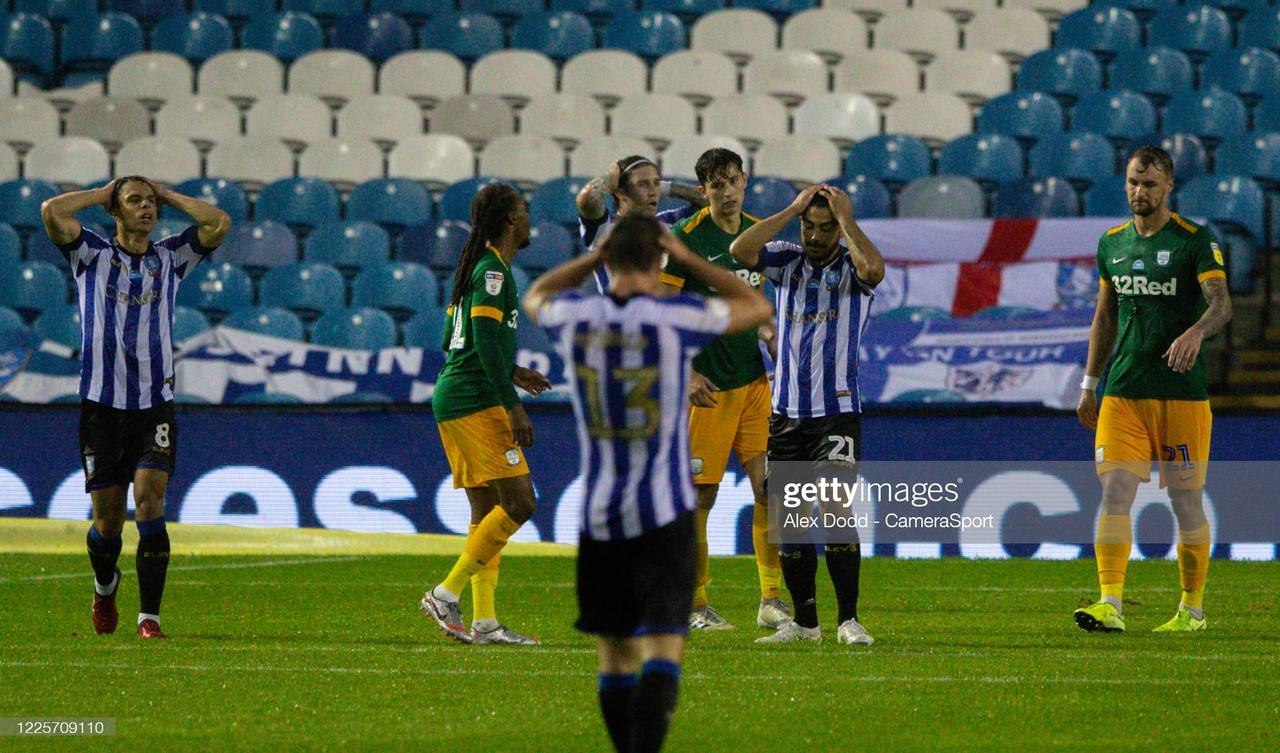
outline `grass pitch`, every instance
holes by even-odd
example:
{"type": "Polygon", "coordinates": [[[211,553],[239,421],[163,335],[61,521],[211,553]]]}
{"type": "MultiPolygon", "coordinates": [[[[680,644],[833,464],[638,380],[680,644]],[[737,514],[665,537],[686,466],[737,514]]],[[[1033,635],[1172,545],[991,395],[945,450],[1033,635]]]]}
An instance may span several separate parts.
{"type": "MultiPolygon", "coordinates": [[[[83,524],[5,522],[0,534],[0,717],[115,717],[117,735],[34,740],[0,736],[0,750],[302,750],[595,751],[609,749],[595,699],[594,650],[590,640],[574,632],[573,560],[562,547],[516,546],[504,557],[498,601],[501,620],[544,641],[540,648],[462,646],[447,639],[415,607],[425,585],[444,576],[462,539],[170,527],[174,549],[164,607],[166,641],[140,642],[133,633],[138,593],[132,571],[133,541],[126,535],[120,629],[112,636],[94,636],[89,619],[91,593],[83,524]],[[208,554],[235,551],[238,537],[252,554],[208,554]]],[[[1211,565],[1207,632],[1188,635],[1151,634],[1150,629],[1172,616],[1178,598],[1176,566],[1170,562],[1131,562],[1125,634],[1087,634],[1074,627],[1071,610],[1096,598],[1093,562],[864,560],[861,616],[877,643],[868,650],[834,642],[834,599],[823,566],[819,567],[820,644],[757,646],[755,564],[749,557],[713,560],[712,602],[740,630],[693,635],[687,652],[680,704],[666,748],[673,751],[880,750],[1212,749],[1275,750],[1280,740],[1279,564],[1216,562],[1211,565]]]]}

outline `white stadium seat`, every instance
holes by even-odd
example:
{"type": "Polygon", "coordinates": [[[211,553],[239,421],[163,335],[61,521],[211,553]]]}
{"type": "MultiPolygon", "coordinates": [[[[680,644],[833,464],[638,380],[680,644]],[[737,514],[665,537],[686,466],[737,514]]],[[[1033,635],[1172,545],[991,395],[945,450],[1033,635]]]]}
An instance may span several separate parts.
{"type": "Polygon", "coordinates": [[[498,95],[517,107],[533,96],[553,93],[556,89],[557,69],[555,63],[545,54],[531,50],[506,49],[489,53],[472,64],[470,71],[469,93],[475,95],[498,95]]]}
{"type": "Polygon", "coordinates": [[[466,67],[458,58],[449,53],[436,50],[411,50],[399,54],[384,62],[378,74],[378,92],[382,94],[399,94],[410,98],[423,107],[431,108],[440,100],[466,94],[466,67]]]}
{"type": "Polygon", "coordinates": [[[16,151],[6,143],[0,142],[0,181],[7,181],[19,178],[20,174],[20,162],[16,151]]]}
{"type": "Polygon", "coordinates": [[[743,93],[759,93],[773,95],[789,105],[799,104],[805,98],[830,91],[828,71],[822,59],[814,52],[798,50],[772,50],[758,53],[745,67],[743,79],[743,93]]]}
{"type": "Polygon", "coordinates": [[[959,49],[959,28],[953,17],[941,10],[909,10],[905,9],[885,13],[873,28],[874,49],[893,49],[907,52],[920,61],[925,62],[940,53],[959,49]]]}
{"type": "Polygon", "coordinates": [[[284,93],[285,68],[278,58],[268,53],[258,50],[241,49],[222,52],[206,60],[197,74],[197,93],[201,95],[218,95],[227,97],[241,106],[246,106],[259,98],[284,93]]]}
{"type": "Polygon", "coordinates": [[[968,21],[975,13],[996,7],[996,0],[913,0],[912,9],[924,9],[941,10],[948,13],[961,22],[968,21]]]}
{"type": "Polygon", "coordinates": [[[818,136],[804,136],[798,135],[763,143],[753,157],[753,174],[781,177],[794,183],[806,185],[823,181],[841,173],[840,151],[830,139],[818,136]]]}
{"type": "Polygon", "coordinates": [[[971,133],[973,129],[973,119],[969,105],[955,95],[942,93],[913,93],[899,98],[885,110],[884,133],[902,133],[918,137],[932,146],[938,146],[959,136],[971,133]]]}
{"type": "Polygon", "coordinates": [[[789,116],[786,108],[780,100],[767,94],[736,94],[717,98],[707,105],[702,112],[702,133],[710,135],[728,135],[742,140],[750,149],[764,141],[783,137],[789,134],[789,116]]]}
{"type": "Polygon", "coordinates": [[[117,154],[115,160],[115,175],[144,175],[172,185],[201,176],[201,158],[199,152],[189,139],[173,136],[152,136],[133,140],[125,144],[117,154]]]}
{"type": "Polygon", "coordinates": [[[417,179],[433,189],[442,189],[457,181],[475,177],[476,159],[474,152],[463,137],[450,134],[433,133],[404,139],[393,148],[388,156],[388,177],[403,177],[417,179]]]}
{"type": "Polygon", "coordinates": [[[853,143],[879,134],[881,127],[881,114],[875,103],[866,96],[851,92],[832,92],[811,98],[798,108],[795,114],[795,135],[818,136],[830,139],[842,148],[852,147],[853,143]]]}
{"type": "Polygon", "coordinates": [[[643,59],[630,52],[612,49],[599,49],[581,53],[567,60],[561,70],[560,90],[565,93],[586,94],[595,97],[605,104],[610,105],[625,97],[645,92],[648,86],[649,68],[643,59]]]}
{"type": "Polygon", "coordinates": [[[569,155],[569,176],[579,176],[594,177],[604,174],[612,163],[623,157],[633,155],[643,155],[657,163],[658,152],[651,143],[639,138],[614,135],[583,139],[569,155]]]}
{"type": "Polygon", "coordinates": [[[56,107],[42,98],[33,97],[12,97],[0,98],[0,139],[13,145],[25,148],[38,141],[59,136],[61,128],[61,121],[56,107]]]}
{"type": "Polygon", "coordinates": [[[639,137],[654,141],[660,146],[675,139],[695,135],[697,131],[697,116],[693,106],[688,100],[673,94],[652,93],[629,97],[619,102],[610,115],[610,133],[614,135],[639,137]]]}
{"type": "Polygon", "coordinates": [[[674,140],[662,153],[661,166],[664,177],[696,180],[695,165],[699,157],[706,151],[713,148],[723,148],[731,150],[743,158],[745,171],[748,152],[740,140],[731,137],[710,135],[693,135],[674,140]]]}
{"type": "Polygon", "coordinates": [[[696,105],[702,105],[718,96],[739,92],[737,67],[729,57],[717,51],[680,50],[662,57],[654,64],[651,91],[660,94],[675,94],[687,98],[696,105]]]}
{"type": "Polygon", "coordinates": [[[865,21],[859,16],[844,10],[834,10],[827,8],[813,8],[792,15],[784,24],[781,31],[781,49],[810,50],[817,53],[828,63],[837,63],[848,51],[866,49],[868,45],[868,33],[865,21]]]}
{"type": "Polygon", "coordinates": [[[64,117],[65,131],[66,136],[80,136],[95,139],[109,150],[118,149],[123,143],[151,134],[151,116],[142,104],[131,98],[97,97],[77,101],[64,117]]]}
{"type": "Polygon", "coordinates": [[[523,188],[531,187],[543,182],[565,176],[565,162],[563,149],[552,139],[537,136],[512,135],[497,138],[489,142],[479,154],[479,175],[500,177],[511,181],[523,188]]]}
{"type": "Polygon", "coordinates": [[[372,179],[384,177],[383,153],[371,140],[355,138],[349,139],[340,138],[318,141],[310,144],[299,158],[299,176],[319,178],[330,182],[341,191],[350,189],[359,184],[372,179]]]}
{"type": "Polygon", "coordinates": [[[198,146],[207,147],[224,139],[241,137],[241,111],[231,100],[221,96],[193,96],[193,97],[170,99],[155,115],[155,135],[187,138],[196,142],[198,146]]]}
{"type": "Polygon", "coordinates": [[[1010,91],[1012,87],[1012,71],[1006,59],[997,53],[983,50],[970,49],[939,54],[925,69],[925,91],[957,94],[971,104],[980,104],[987,100],[1010,91]]]}
{"type": "Polygon", "coordinates": [[[226,179],[238,182],[251,189],[261,187],[283,178],[294,177],[294,157],[289,148],[279,139],[258,137],[238,137],[220,140],[207,155],[205,170],[206,176],[226,179]]]}
{"type": "Polygon", "coordinates": [[[245,122],[245,134],[250,137],[277,138],[283,140],[296,148],[311,143],[332,138],[332,114],[328,106],[316,96],[307,94],[282,94],[260,98],[247,112],[245,122]]]}
{"type": "Polygon", "coordinates": [[[191,65],[183,58],[175,54],[163,52],[139,52],[117,60],[112,66],[108,75],[108,92],[112,97],[133,98],[154,109],[170,98],[192,95],[195,78],[191,65]]]}
{"type": "Polygon", "coordinates": [[[443,100],[434,107],[429,116],[429,131],[435,133],[452,133],[463,137],[475,148],[492,138],[515,133],[515,117],[510,108],[500,97],[489,95],[464,95],[443,100]]]}
{"type": "Polygon", "coordinates": [[[355,98],[372,94],[374,90],[375,70],[372,62],[363,56],[350,50],[326,49],[311,52],[297,59],[288,67],[287,90],[292,94],[311,94],[319,97],[330,104],[338,104],[355,98]]]}
{"type": "Polygon", "coordinates": [[[340,138],[357,138],[368,139],[388,147],[402,140],[423,134],[425,126],[422,110],[417,103],[402,95],[384,94],[368,94],[351,99],[337,114],[337,133],[340,138]]]}
{"type": "Polygon", "coordinates": [[[709,12],[703,15],[694,23],[690,33],[690,49],[721,52],[738,62],[745,62],[760,52],[776,49],[778,45],[778,26],[770,16],[758,10],[736,8],[709,12]]]}
{"type": "Polygon", "coordinates": [[[606,131],[605,111],[595,98],[587,94],[561,93],[533,97],[519,114],[521,134],[551,137],[566,145],[572,145],[584,138],[604,135],[606,131]]]}
{"type": "Polygon", "coordinates": [[[865,94],[882,106],[889,104],[901,94],[920,91],[921,74],[919,65],[913,57],[899,50],[874,49],[851,51],[834,69],[833,91],[857,92],[865,94]]]}
{"type": "Polygon", "coordinates": [[[1048,48],[1050,44],[1050,31],[1048,21],[1037,12],[1023,8],[1002,8],[983,11],[975,14],[965,27],[965,45],[967,49],[986,50],[997,52],[1014,62],[1019,61],[1037,51],[1048,48]]]}
{"type": "Polygon", "coordinates": [[[69,136],[45,139],[37,142],[24,157],[25,178],[44,180],[56,184],[65,190],[78,187],[111,177],[110,158],[102,144],[92,138],[69,136]]]}

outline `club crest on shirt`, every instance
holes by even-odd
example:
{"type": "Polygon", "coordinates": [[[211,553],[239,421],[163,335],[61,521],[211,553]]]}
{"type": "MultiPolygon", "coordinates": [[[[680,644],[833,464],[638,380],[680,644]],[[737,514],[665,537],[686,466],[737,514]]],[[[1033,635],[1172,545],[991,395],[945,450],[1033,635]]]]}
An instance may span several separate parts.
{"type": "Polygon", "coordinates": [[[159,275],[161,268],[161,263],[158,257],[152,256],[146,256],[143,261],[147,271],[151,276],[155,276],[159,275]]]}
{"type": "Polygon", "coordinates": [[[501,292],[505,278],[501,272],[491,271],[485,273],[485,290],[488,295],[495,296],[501,292]]]}
{"type": "Polygon", "coordinates": [[[824,275],[824,282],[828,290],[835,290],[839,287],[841,276],[839,270],[832,269],[826,271],[824,275]]]}

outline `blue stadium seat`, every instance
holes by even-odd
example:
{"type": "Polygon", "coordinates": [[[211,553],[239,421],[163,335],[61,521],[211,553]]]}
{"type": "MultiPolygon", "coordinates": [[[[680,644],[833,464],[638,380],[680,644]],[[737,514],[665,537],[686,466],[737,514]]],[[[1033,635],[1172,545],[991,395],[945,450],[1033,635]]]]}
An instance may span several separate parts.
{"type": "Polygon", "coordinates": [[[892,216],[892,196],[886,186],[879,180],[862,176],[832,178],[826,182],[841,188],[849,195],[855,216],[859,218],[887,218],[892,216]]]}
{"type": "Polygon", "coordinates": [[[1057,176],[1071,181],[1078,189],[1083,190],[1096,181],[1116,174],[1116,155],[1114,147],[1108,139],[1088,131],[1049,135],[1037,142],[1029,152],[1029,164],[1027,175],[1035,177],[1057,176]]]}
{"type": "Polygon", "coordinates": [[[394,236],[409,226],[427,223],[433,221],[433,207],[430,194],[418,181],[405,178],[378,178],[358,185],[347,198],[346,217],[350,220],[365,220],[378,223],[394,236]]]}
{"type": "Polygon", "coordinates": [[[531,220],[535,222],[542,221],[553,221],[576,229],[578,222],[578,211],[576,203],[576,194],[592,179],[581,177],[561,177],[542,183],[533,191],[530,203],[531,220]]]}
{"type": "Polygon", "coordinates": [[[313,344],[330,347],[372,351],[395,347],[397,342],[397,332],[395,322],[389,314],[378,309],[366,307],[352,307],[329,311],[319,317],[313,326],[311,340],[313,344]]]}
{"type": "Polygon", "coordinates": [[[1156,130],[1156,111],[1151,101],[1141,94],[1127,90],[1101,92],[1082,98],[1073,109],[1071,132],[1096,132],[1121,144],[1156,130]]]}
{"type": "Polygon", "coordinates": [[[305,239],[303,245],[303,261],[322,262],[338,268],[344,275],[353,275],[363,267],[384,263],[390,259],[391,242],[389,235],[381,226],[371,222],[355,220],[343,222],[336,222],[316,227],[305,239]]]}
{"type": "MultiPolygon", "coordinates": [[[[188,180],[174,186],[174,190],[185,195],[200,199],[214,205],[226,212],[234,222],[246,220],[249,212],[249,201],[246,193],[236,182],[217,177],[208,177],[188,180]]],[[[185,217],[182,213],[175,212],[178,216],[185,217]]]]}
{"type": "Polygon", "coordinates": [[[758,218],[767,218],[787,208],[794,200],[798,192],[789,180],[767,176],[752,176],[745,189],[742,207],[742,211],[758,218]]]}
{"type": "Polygon", "coordinates": [[[341,18],[363,13],[364,9],[364,0],[280,0],[280,10],[305,13],[312,16],[328,25],[341,18]]]}
{"type": "Polygon", "coordinates": [[[1128,50],[1120,54],[1112,64],[1109,83],[1113,90],[1131,90],[1145,95],[1157,105],[1165,104],[1173,95],[1193,88],[1193,66],[1189,57],[1182,51],[1167,47],[1153,47],[1128,50]]]}
{"type": "Polygon", "coordinates": [[[669,13],[676,16],[688,27],[703,15],[725,8],[727,4],[726,0],[640,0],[640,9],[647,11],[659,11],[669,13]]]}
{"type": "Polygon", "coordinates": [[[173,342],[177,343],[195,336],[209,329],[211,325],[208,319],[198,310],[179,305],[174,307],[172,318],[171,332],[173,342]]]}
{"type": "Polygon", "coordinates": [[[252,18],[268,15],[276,10],[276,0],[192,0],[192,11],[221,15],[240,28],[252,18]]]}
{"type": "Polygon", "coordinates": [[[413,48],[414,41],[413,30],[407,21],[397,15],[389,13],[345,16],[339,19],[332,31],[332,46],[357,52],[379,64],[396,55],[413,48]]]}
{"type": "Polygon", "coordinates": [[[150,37],[152,50],[173,53],[197,63],[234,47],[234,33],[228,20],[222,16],[201,12],[177,15],[165,18],[152,29],[150,37]]]}
{"type": "Polygon", "coordinates": [[[149,238],[154,242],[166,237],[179,234],[184,231],[194,223],[181,219],[174,219],[166,216],[158,220],[149,238]]]}
{"type": "Polygon", "coordinates": [[[745,8],[759,10],[769,14],[780,23],[792,15],[819,6],[818,0],[734,0],[733,4],[734,8],[745,8]]]}
{"type": "Polygon", "coordinates": [[[0,352],[8,349],[33,345],[31,341],[31,334],[21,316],[10,308],[0,305],[0,352]]]}
{"type": "Polygon", "coordinates": [[[440,271],[452,272],[457,266],[463,246],[470,232],[469,224],[448,219],[434,225],[421,225],[408,228],[399,238],[396,253],[397,260],[420,263],[440,271]]]}
{"type": "Polygon", "coordinates": [[[1221,9],[1207,5],[1184,7],[1173,5],[1158,11],[1148,28],[1147,46],[1168,46],[1183,50],[1195,60],[1202,60],[1215,52],[1232,47],[1232,27],[1227,15],[1221,9]]]}
{"type": "Polygon", "coordinates": [[[617,15],[608,22],[601,32],[601,47],[621,49],[635,53],[651,63],[665,55],[686,48],[689,43],[684,23],[674,15],[657,11],[647,12],[624,12],[617,15]]]}
{"type": "Polygon", "coordinates": [[[99,15],[77,17],[69,22],[60,35],[60,63],[57,76],[60,84],[66,86],[77,86],[92,80],[102,79],[116,60],[144,49],[145,41],[141,26],[133,17],[115,12],[107,12],[99,15]]]}
{"type": "Polygon", "coordinates": [[[1017,91],[1037,91],[1052,94],[1065,104],[1069,105],[1081,97],[1100,90],[1102,86],[1102,68],[1096,56],[1087,50],[1057,47],[1037,52],[1024,59],[1017,73],[1017,91]]]}
{"type": "Polygon", "coordinates": [[[219,258],[242,266],[253,274],[259,274],[268,269],[296,263],[298,259],[298,245],[296,236],[286,225],[270,220],[261,220],[246,222],[234,223],[218,252],[219,258]]]}
{"type": "Polygon", "coordinates": [[[57,196],[61,193],[55,186],[48,182],[39,180],[20,179],[0,183],[0,222],[6,223],[22,233],[27,233],[35,231],[43,232],[43,221],[40,215],[40,206],[44,201],[57,196]]]}
{"type": "Polygon", "coordinates": [[[1204,64],[1201,71],[1201,88],[1217,87],[1236,94],[1247,104],[1255,104],[1263,97],[1280,90],[1280,56],[1270,50],[1256,47],[1248,47],[1225,50],[1215,53],[1204,64]]]}
{"type": "Polygon", "coordinates": [[[1099,178],[1083,193],[1082,202],[1085,217],[1131,217],[1132,213],[1127,199],[1124,175],[1112,175],[1099,178]]]}
{"type": "Polygon", "coordinates": [[[318,226],[338,221],[340,216],[339,194],[333,185],[323,180],[311,178],[286,178],[267,185],[258,195],[255,208],[255,217],[260,220],[273,220],[287,225],[297,233],[305,233],[318,226]]]}
{"type": "Polygon", "coordinates": [[[981,133],[997,133],[1017,138],[1025,142],[1029,142],[1051,133],[1061,132],[1064,127],[1063,109],[1054,97],[1044,93],[1015,91],[988,100],[979,111],[976,132],[981,133]]]}
{"type": "Polygon", "coordinates": [[[259,304],[265,306],[280,306],[291,310],[307,322],[314,321],[320,314],[345,307],[346,289],[342,274],[335,268],[326,264],[304,262],[273,268],[263,277],[259,286],[259,304]]]}
{"type": "Polygon", "coordinates": [[[0,222],[0,275],[6,274],[14,270],[21,261],[22,249],[22,239],[17,230],[6,222],[0,222]]]}
{"type": "Polygon", "coordinates": [[[1265,197],[1259,185],[1250,177],[1218,174],[1214,175],[1203,175],[1188,182],[1176,190],[1177,211],[1188,217],[1201,217],[1236,230],[1247,232],[1256,241],[1264,238],[1264,217],[1265,197]]]}
{"type": "Polygon", "coordinates": [[[250,306],[253,302],[253,284],[248,274],[241,267],[225,262],[215,264],[207,263],[199,265],[179,286],[176,298],[176,304],[198,309],[216,322],[232,311],[250,306]]]}
{"type": "Polygon", "coordinates": [[[1264,5],[1248,10],[1239,22],[1237,44],[1242,47],[1257,47],[1280,52],[1280,10],[1274,6],[1264,5]]]}
{"type": "Polygon", "coordinates": [[[512,34],[510,47],[539,51],[560,63],[576,55],[595,48],[594,31],[589,21],[581,14],[571,11],[539,12],[524,15],[515,25],[512,34]]]}
{"type": "Polygon", "coordinates": [[[102,4],[103,10],[117,12],[128,15],[143,24],[152,25],[160,20],[170,16],[186,13],[186,0],[103,0],[102,4]]]}
{"type": "Polygon", "coordinates": [[[1269,189],[1280,187],[1280,133],[1256,133],[1223,141],[1216,152],[1215,169],[1217,173],[1231,175],[1242,175],[1251,177],[1269,189]]]}
{"type": "Polygon", "coordinates": [[[42,88],[49,83],[55,72],[54,50],[55,46],[53,28],[46,18],[30,13],[0,14],[0,55],[12,69],[16,78],[29,81],[42,88]]]}
{"type": "MultiPolygon", "coordinates": [[[[61,251],[55,246],[45,232],[36,231],[31,233],[27,237],[25,245],[25,258],[29,261],[38,261],[51,264],[66,273],[71,271],[68,259],[62,255],[61,251]]],[[[85,227],[91,227],[85,223],[85,227]]]]}
{"type": "Polygon", "coordinates": [[[940,152],[938,162],[938,174],[963,175],[974,179],[985,186],[992,187],[1023,177],[1024,151],[1015,138],[995,133],[978,133],[961,136],[947,143],[940,152]]]}
{"type": "Polygon", "coordinates": [[[306,13],[289,11],[282,13],[274,13],[253,17],[244,29],[242,37],[242,48],[266,51],[286,64],[324,46],[324,32],[316,18],[306,13]]]}
{"type": "Polygon", "coordinates": [[[441,220],[449,220],[466,223],[470,221],[470,207],[472,199],[483,187],[496,181],[496,178],[486,176],[467,179],[450,184],[443,193],[439,201],[437,217],[441,220]]]}
{"type": "Polygon", "coordinates": [[[67,279],[57,267],[45,261],[27,261],[18,266],[15,274],[5,281],[0,281],[0,304],[15,310],[28,322],[33,322],[40,314],[69,304],[67,279]]]}
{"type": "Polygon", "coordinates": [[[402,325],[402,343],[404,347],[417,347],[434,351],[440,351],[443,340],[443,334],[447,319],[443,307],[438,306],[421,312],[402,325]]]}
{"type": "Polygon", "coordinates": [[[13,9],[15,13],[27,13],[46,17],[50,22],[59,23],[64,23],[78,16],[97,13],[99,9],[98,0],[14,0],[13,9]]]}
{"type": "Polygon", "coordinates": [[[268,336],[291,340],[301,341],[305,339],[305,326],[295,313],[280,307],[246,307],[233,312],[222,322],[224,326],[268,336]]]}
{"type": "Polygon", "coordinates": [[[999,218],[1075,217],[1080,215],[1080,205],[1077,193],[1066,180],[1054,177],[1026,177],[1003,185],[997,190],[992,202],[992,216],[999,218]]]}
{"type": "Polygon", "coordinates": [[[1164,111],[1163,125],[1164,131],[1193,133],[1211,147],[1222,139],[1243,135],[1248,129],[1248,112],[1242,100],[1232,93],[1216,89],[1204,91],[1188,91],[1173,97],[1164,111]]]}
{"type": "Polygon", "coordinates": [[[1207,151],[1202,141],[1192,133],[1173,133],[1164,135],[1152,134],[1139,138],[1129,143],[1125,150],[1123,159],[1127,160],[1138,148],[1149,145],[1160,147],[1170,154],[1174,164],[1174,180],[1176,185],[1180,185],[1204,173],[1207,168],[1207,151]]]}
{"type": "Polygon", "coordinates": [[[539,273],[569,260],[575,253],[574,239],[564,227],[555,222],[539,222],[532,227],[528,247],[519,251],[516,260],[523,269],[539,273]]]}
{"type": "Polygon", "coordinates": [[[932,173],[932,155],[927,145],[919,138],[903,134],[886,134],[867,138],[853,145],[845,161],[844,172],[846,176],[862,175],[879,180],[891,187],[900,186],[932,173]]]}
{"type": "Polygon", "coordinates": [[[543,11],[546,7],[544,0],[460,0],[459,9],[464,12],[483,12],[495,17],[508,26],[514,23],[520,18],[526,15],[543,11]]]}
{"type": "Polygon", "coordinates": [[[370,0],[369,9],[372,14],[389,13],[398,15],[416,26],[420,26],[430,18],[445,13],[451,13],[455,8],[455,3],[451,0],[370,0]]]}
{"type": "Polygon", "coordinates": [[[1107,62],[1120,53],[1140,46],[1142,29],[1137,17],[1132,11],[1122,8],[1099,6],[1095,5],[1071,12],[1062,18],[1055,35],[1055,47],[1087,49],[1097,55],[1102,62],[1107,62]]]}
{"type": "Polygon", "coordinates": [[[439,284],[433,273],[424,266],[410,262],[394,262],[367,267],[354,280],[352,286],[352,304],[356,306],[376,307],[387,311],[396,321],[404,321],[419,313],[439,307],[439,284]]]}
{"type": "Polygon", "coordinates": [[[1180,0],[1099,0],[1093,4],[1096,6],[1125,8],[1135,13],[1139,19],[1145,22],[1161,12],[1178,6],[1180,0]]]}
{"type": "MultiPolygon", "coordinates": [[[[82,347],[82,330],[78,305],[69,304],[43,312],[31,326],[31,333],[41,340],[48,340],[76,350],[82,347]]],[[[0,310],[0,314],[6,311],[14,313],[9,309],[0,310]]],[[[18,318],[20,324],[22,319],[18,318]]]]}
{"type": "Polygon", "coordinates": [[[489,53],[504,48],[504,32],[497,19],[485,13],[443,13],[432,18],[419,30],[419,47],[425,49],[436,49],[451,53],[468,64],[489,53]]]}

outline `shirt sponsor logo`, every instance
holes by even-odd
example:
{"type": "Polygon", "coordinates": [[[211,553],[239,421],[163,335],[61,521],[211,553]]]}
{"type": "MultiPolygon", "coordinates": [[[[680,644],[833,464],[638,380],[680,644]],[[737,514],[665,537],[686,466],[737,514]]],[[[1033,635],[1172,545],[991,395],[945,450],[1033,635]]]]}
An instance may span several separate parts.
{"type": "Polygon", "coordinates": [[[1151,280],[1141,275],[1123,275],[1112,278],[1117,293],[1128,295],[1159,295],[1172,296],[1177,294],[1177,279],[1175,278],[1163,283],[1151,280]]]}
{"type": "Polygon", "coordinates": [[[805,325],[836,321],[839,317],[839,309],[830,309],[830,310],[811,313],[809,312],[793,312],[788,315],[788,319],[794,323],[805,325]]]}
{"type": "Polygon", "coordinates": [[[488,295],[495,296],[501,292],[505,278],[501,272],[491,271],[485,273],[485,290],[488,295]]]}
{"type": "Polygon", "coordinates": [[[1145,271],[1145,264],[1143,260],[1139,259],[1134,261],[1131,266],[1132,271],[1145,271]]]}
{"type": "Polygon", "coordinates": [[[1215,261],[1220,265],[1224,265],[1225,263],[1219,245],[1215,242],[1210,242],[1210,249],[1212,250],[1215,261]]]}
{"type": "Polygon", "coordinates": [[[131,306],[140,306],[147,305],[159,299],[162,293],[158,290],[151,290],[135,296],[123,291],[112,285],[108,285],[105,289],[104,294],[107,299],[116,301],[131,306]]]}

